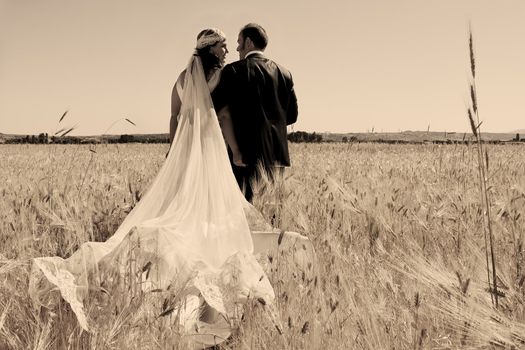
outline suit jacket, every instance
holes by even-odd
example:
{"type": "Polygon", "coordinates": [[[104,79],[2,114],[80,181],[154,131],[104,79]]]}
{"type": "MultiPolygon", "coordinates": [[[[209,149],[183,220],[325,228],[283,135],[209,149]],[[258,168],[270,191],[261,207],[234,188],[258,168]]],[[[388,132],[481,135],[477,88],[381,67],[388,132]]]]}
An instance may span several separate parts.
{"type": "Polygon", "coordinates": [[[215,109],[219,111],[225,106],[229,106],[235,134],[244,163],[251,165],[261,162],[266,168],[276,165],[290,166],[287,138],[287,130],[286,126],[296,122],[298,113],[297,99],[294,91],[292,77],[289,71],[261,54],[255,53],[242,60],[226,65],[222,71],[220,82],[213,92],[212,96],[215,109]]]}

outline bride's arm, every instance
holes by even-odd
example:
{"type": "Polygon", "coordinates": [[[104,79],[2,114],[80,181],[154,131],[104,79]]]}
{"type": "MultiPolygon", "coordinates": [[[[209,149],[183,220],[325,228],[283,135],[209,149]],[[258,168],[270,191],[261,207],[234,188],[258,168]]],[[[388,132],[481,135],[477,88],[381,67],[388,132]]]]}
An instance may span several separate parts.
{"type": "Polygon", "coordinates": [[[178,118],[180,111],[182,102],[181,101],[181,96],[180,96],[177,88],[177,84],[181,84],[181,87],[183,87],[183,82],[185,71],[183,71],[180,75],[177,81],[174,85],[171,96],[171,113],[169,129],[169,134],[170,146],[174,139],[178,124],[178,118]]]}
{"type": "Polygon", "coordinates": [[[243,163],[241,151],[239,149],[233,129],[233,125],[228,106],[225,106],[219,111],[218,116],[219,123],[224,137],[232,152],[233,156],[233,163],[237,166],[243,167],[247,165],[243,163]]]}
{"type": "Polygon", "coordinates": [[[178,121],[177,118],[180,111],[181,103],[181,101],[176,88],[176,83],[173,88],[171,99],[171,115],[169,127],[169,138],[170,144],[172,144],[174,139],[176,130],[178,125],[178,121]]]}

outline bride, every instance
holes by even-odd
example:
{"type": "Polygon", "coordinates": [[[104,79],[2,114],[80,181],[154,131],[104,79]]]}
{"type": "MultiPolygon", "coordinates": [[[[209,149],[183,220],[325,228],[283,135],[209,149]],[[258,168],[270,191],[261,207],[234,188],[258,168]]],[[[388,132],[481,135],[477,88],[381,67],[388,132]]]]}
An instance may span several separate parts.
{"type": "MultiPolygon", "coordinates": [[[[36,306],[52,307],[52,297],[59,291],[62,298],[69,303],[83,329],[88,330],[95,324],[90,318],[88,301],[98,300],[101,294],[114,298],[123,293],[171,292],[176,294],[178,302],[173,313],[178,315],[181,329],[196,331],[195,325],[207,324],[210,333],[221,323],[229,331],[228,319],[235,315],[237,308],[251,298],[262,300],[264,304],[272,305],[274,292],[267,277],[255,258],[252,232],[272,230],[256,210],[245,200],[232,172],[225,143],[210,96],[210,91],[216,86],[227,50],[224,33],[216,29],[205,29],[198,35],[196,49],[187,66],[178,79],[172,95],[172,118],[170,124],[170,148],[166,160],[147,192],[114,233],[106,242],[85,242],[70,258],[46,257],[34,259],[30,284],[30,293],[36,306]]],[[[207,341],[200,339],[202,345],[207,341]]]]}

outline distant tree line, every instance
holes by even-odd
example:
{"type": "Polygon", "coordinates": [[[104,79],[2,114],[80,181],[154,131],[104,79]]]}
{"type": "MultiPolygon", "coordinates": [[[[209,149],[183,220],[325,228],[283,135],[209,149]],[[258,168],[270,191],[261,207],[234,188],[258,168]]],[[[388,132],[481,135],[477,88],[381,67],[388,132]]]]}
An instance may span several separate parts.
{"type": "Polygon", "coordinates": [[[49,141],[50,139],[48,134],[46,133],[41,133],[38,135],[29,135],[23,136],[7,139],[5,143],[11,143],[15,144],[19,143],[32,144],[45,144],[50,143],[49,141]]]}
{"type": "Polygon", "coordinates": [[[315,133],[316,132],[310,133],[302,131],[297,131],[288,134],[288,140],[291,142],[302,143],[300,142],[313,143],[318,143],[323,141],[323,139],[322,135],[315,133]]]}
{"type": "Polygon", "coordinates": [[[94,137],[62,136],[50,136],[46,133],[42,133],[38,135],[29,135],[16,137],[5,140],[5,144],[88,144],[111,143],[111,144],[118,143],[169,143],[169,137],[167,134],[155,135],[130,135],[126,134],[120,135],[106,135],[94,137]]]}
{"type": "MultiPolygon", "coordinates": [[[[41,133],[37,135],[29,135],[21,136],[5,139],[5,143],[10,144],[91,144],[108,143],[112,144],[121,143],[169,143],[169,134],[135,135],[126,134],[118,135],[107,135],[87,137],[71,136],[50,136],[46,133],[41,133]]],[[[288,134],[288,141],[296,143],[344,142],[342,143],[368,142],[394,144],[420,144],[424,143],[445,144],[468,144],[472,142],[468,140],[450,140],[452,139],[413,141],[389,139],[389,140],[379,138],[366,140],[360,139],[354,135],[350,136],[331,137],[324,140],[323,135],[314,132],[310,133],[302,131],[297,131],[288,134]]],[[[518,132],[513,139],[505,141],[497,140],[484,140],[483,143],[525,142],[525,138],[521,138],[518,132]]]]}
{"type": "Polygon", "coordinates": [[[157,135],[134,135],[124,134],[117,137],[109,138],[104,142],[111,143],[169,143],[169,137],[167,134],[157,135]]]}

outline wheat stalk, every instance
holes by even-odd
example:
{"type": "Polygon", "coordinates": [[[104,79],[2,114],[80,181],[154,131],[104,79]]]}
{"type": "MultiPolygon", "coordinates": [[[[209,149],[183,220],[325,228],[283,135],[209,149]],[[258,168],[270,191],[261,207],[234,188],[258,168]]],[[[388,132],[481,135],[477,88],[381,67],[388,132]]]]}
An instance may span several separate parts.
{"type": "Polygon", "coordinates": [[[480,193],[483,210],[484,212],[483,225],[485,241],[485,247],[488,282],[492,300],[496,308],[498,307],[497,277],[494,247],[494,243],[492,227],[490,209],[490,202],[489,198],[486,173],[488,169],[488,153],[484,151],[481,139],[480,130],[481,123],[479,120],[479,114],[475,80],[475,57],[474,52],[472,31],[469,27],[469,47],[472,82],[470,85],[471,107],[468,108],[468,117],[472,131],[476,139],[478,162],[478,171],[480,183],[480,193]],[[492,267],[492,282],[491,284],[490,267],[492,267]],[[490,249],[490,265],[489,262],[489,247],[490,249]],[[476,122],[473,120],[475,115],[476,122]]]}

